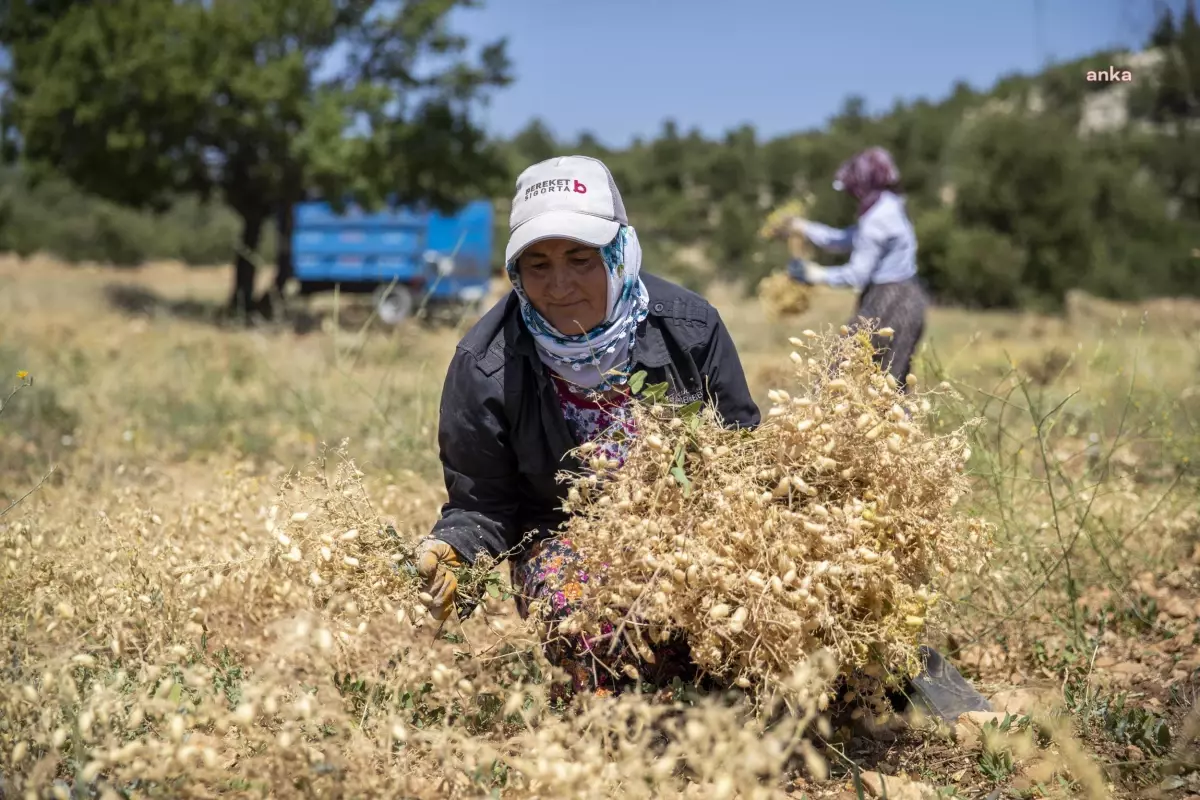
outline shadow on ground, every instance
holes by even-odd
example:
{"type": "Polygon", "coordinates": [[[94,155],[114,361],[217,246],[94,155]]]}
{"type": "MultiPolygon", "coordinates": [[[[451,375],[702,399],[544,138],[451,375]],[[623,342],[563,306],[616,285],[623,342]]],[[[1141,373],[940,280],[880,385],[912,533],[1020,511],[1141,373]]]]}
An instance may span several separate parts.
{"type": "Polygon", "coordinates": [[[217,322],[228,316],[224,308],[220,304],[192,299],[178,300],[167,300],[156,293],[143,287],[130,284],[109,284],[104,287],[104,294],[107,301],[113,309],[131,316],[164,316],[192,321],[217,322]]]}
{"type": "MultiPolygon", "coordinates": [[[[371,305],[360,297],[349,295],[335,315],[331,308],[314,308],[302,299],[292,298],[272,309],[270,302],[259,312],[252,315],[249,324],[255,327],[273,326],[303,335],[319,331],[335,324],[343,331],[356,332],[369,328],[385,332],[393,329],[375,318],[371,305]]],[[[235,327],[243,322],[232,315],[225,303],[191,298],[178,300],[165,298],[144,286],[124,283],[110,283],[103,288],[106,301],[115,310],[129,316],[156,317],[203,323],[221,327],[235,327]]],[[[424,326],[434,328],[460,325],[475,318],[459,310],[436,307],[424,308],[414,320],[424,326]]]]}

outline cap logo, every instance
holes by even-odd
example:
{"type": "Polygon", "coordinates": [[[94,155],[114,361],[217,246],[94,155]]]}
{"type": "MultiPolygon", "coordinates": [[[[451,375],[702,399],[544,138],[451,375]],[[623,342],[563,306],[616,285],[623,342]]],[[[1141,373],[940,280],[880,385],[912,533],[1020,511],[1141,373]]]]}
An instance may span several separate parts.
{"type": "Polygon", "coordinates": [[[561,192],[572,192],[582,194],[588,193],[586,185],[576,179],[562,178],[541,181],[527,187],[524,193],[523,200],[528,200],[533,197],[548,193],[561,192]]]}

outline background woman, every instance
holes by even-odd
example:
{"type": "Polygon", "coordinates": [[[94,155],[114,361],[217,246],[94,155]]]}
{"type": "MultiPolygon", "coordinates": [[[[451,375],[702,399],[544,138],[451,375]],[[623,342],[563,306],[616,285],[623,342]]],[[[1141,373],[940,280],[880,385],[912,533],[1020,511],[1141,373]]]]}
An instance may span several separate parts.
{"type": "Polygon", "coordinates": [[[917,240],[902,198],[895,190],[899,180],[899,173],[890,155],[883,148],[873,147],[858,154],[843,164],[835,174],[834,189],[849,192],[858,202],[858,221],[848,229],[836,229],[820,223],[798,218],[792,221],[792,230],[800,233],[816,246],[830,252],[851,254],[845,265],[826,268],[798,259],[789,264],[789,275],[801,282],[853,288],[860,292],[854,321],[861,318],[878,320],[878,326],[893,329],[894,335],[889,339],[874,337],[878,361],[906,389],[913,354],[923,334],[929,301],[916,276],[917,240]]]}

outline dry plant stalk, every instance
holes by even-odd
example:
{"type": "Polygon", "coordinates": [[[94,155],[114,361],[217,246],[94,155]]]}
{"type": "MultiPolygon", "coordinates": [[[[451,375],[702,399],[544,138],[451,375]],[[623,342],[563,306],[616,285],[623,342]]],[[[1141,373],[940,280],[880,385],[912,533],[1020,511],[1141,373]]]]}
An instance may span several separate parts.
{"type": "Polygon", "coordinates": [[[940,437],[926,434],[927,397],[899,394],[896,382],[873,362],[870,326],[852,335],[804,331],[804,339],[792,339],[795,384],[769,393],[774,405],[757,431],[726,431],[709,408],[638,404],[639,435],[620,470],[585,444],[590,474],[572,476],[566,534],[579,549],[594,586],[578,611],[564,622],[566,631],[598,635],[603,623],[611,624],[640,646],[682,630],[700,667],[741,687],[758,687],[773,696],[794,668],[825,648],[835,653],[844,672],[858,671],[856,690],[880,715],[888,712],[882,689],[918,669],[918,643],[936,609],[941,582],[956,571],[981,573],[990,554],[992,530],[984,521],[958,513],[954,503],[969,488],[964,466],[969,454],[963,431],[940,437]]]}

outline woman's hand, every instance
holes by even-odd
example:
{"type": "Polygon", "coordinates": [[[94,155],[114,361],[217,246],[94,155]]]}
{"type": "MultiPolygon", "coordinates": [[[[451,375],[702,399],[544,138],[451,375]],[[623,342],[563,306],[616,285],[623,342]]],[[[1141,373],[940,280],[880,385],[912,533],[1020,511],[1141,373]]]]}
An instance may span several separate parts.
{"type": "Polygon", "coordinates": [[[454,601],[457,589],[457,578],[453,570],[464,566],[455,550],[448,543],[428,537],[419,544],[416,552],[417,572],[424,582],[424,589],[421,599],[435,619],[439,621],[447,619],[454,609],[454,601]]]}
{"type": "Polygon", "coordinates": [[[788,275],[800,283],[810,284],[824,283],[828,269],[800,259],[794,259],[788,264],[787,271],[788,275]]]}

